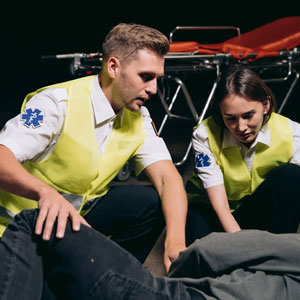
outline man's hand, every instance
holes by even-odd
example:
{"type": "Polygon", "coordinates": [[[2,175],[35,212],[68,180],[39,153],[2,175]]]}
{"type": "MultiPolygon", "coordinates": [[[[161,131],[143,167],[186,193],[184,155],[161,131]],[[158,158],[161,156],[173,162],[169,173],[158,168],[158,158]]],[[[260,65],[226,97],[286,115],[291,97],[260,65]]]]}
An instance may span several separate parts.
{"type": "Polygon", "coordinates": [[[186,246],[180,243],[167,243],[166,241],[165,245],[164,260],[164,264],[166,272],[168,273],[171,265],[174,260],[178,257],[179,253],[185,250],[186,250],[186,246]]]}
{"type": "Polygon", "coordinates": [[[72,204],[65,199],[54,189],[28,172],[17,160],[12,151],[4,145],[0,145],[0,188],[6,191],[38,202],[39,212],[35,230],[36,234],[41,234],[43,231],[43,239],[47,241],[50,237],[54,223],[57,218],[58,222],[56,237],[62,238],[64,235],[67,219],[70,218],[72,222],[72,226],[73,230],[78,231],[80,228],[80,223],[90,226],[83,217],[81,217],[72,204]]]}
{"type": "Polygon", "coordinates": [[[42,240],[49,240],[50,238],[53,227],[57,218],[57,225],[56,238],[63,238],[64,236],[67,220],[70,217],[72,224],[72,229],[79,232],[81,223],[89,227],[91,227],[83,217],[79,215],[75,207],[56,191],[50,188],[43,192],[41,197],[38,201],[39,210],[39,214],[37,220],[35,229],[35,233],[39,235],[43,233],[42,240]]]}

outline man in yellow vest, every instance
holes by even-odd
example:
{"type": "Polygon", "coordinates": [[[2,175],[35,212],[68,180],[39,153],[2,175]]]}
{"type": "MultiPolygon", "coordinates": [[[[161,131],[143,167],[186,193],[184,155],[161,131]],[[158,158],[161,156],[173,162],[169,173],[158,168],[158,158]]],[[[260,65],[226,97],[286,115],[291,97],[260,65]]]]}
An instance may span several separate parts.
{"type": "Polygon", "coordinates": [[[26,96],[20,115],[8,121],[0,135],[0,229],[2,234],[8,224],[15,215],[24,209],[39,208],[35,231],[48,241],[55,222],[57,220],[56,238],[63,238],[67,219],[71,219],[73,230],[80,231],[80,223],[92,227],[109,236],[143,262],[161,231],[166,223],[166,233],[164,263],[167,270],[180,251],[185,249],[185,223],[187,207],[186,196],[181,176],[172,163],[170,155],[162,139],[156,135],[149,113],[143,105],[157,90],[157,79],[164,74],[164,56],[169,50],[169,40],[161,33],[155,29],[135,24],[119,24],[108,33],[103,44],[103,58],[101,71],[98,76],[89,76],[57,84],[42,88],[26,96]],[[123,186],[109,187],[111,182],[128,160],[133,160],[137,175],[144,171],[154,186],[123,186]]]}

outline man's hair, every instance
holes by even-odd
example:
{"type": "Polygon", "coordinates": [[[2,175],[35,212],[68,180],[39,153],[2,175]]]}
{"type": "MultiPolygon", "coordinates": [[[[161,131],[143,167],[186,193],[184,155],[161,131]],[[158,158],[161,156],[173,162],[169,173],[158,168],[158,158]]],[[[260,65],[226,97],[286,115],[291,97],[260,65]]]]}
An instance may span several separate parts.
{"type": "Polygon", "coordinates": [[[158,55],[163,56],[168,52],[169,48],[169,42],[167,38],[164,34],[157,30],[153,28],[147,26],[136,24],[132,24],[120,23],[111,29],[105,38],[102,47],[103,62],[107,61],[109,57],[114,56],[121,60],[126,61],[134,58],[138,51],[143,49],[147,49],[152,51],[158,55]]]}

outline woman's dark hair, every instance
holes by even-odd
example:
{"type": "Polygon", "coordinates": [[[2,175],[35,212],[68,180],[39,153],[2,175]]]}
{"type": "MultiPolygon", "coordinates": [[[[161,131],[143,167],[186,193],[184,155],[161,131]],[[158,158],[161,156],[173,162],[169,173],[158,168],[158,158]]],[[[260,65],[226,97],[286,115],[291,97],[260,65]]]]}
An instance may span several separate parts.
{"type": "Polygon", "coordinates": [[[236,95],[243,98],[264,103],[269,100],[270,104],[270,108],[264,118],[263,125],[267,123],[270,117],[272,112],[276,111],[276,102],[275,97],[273,93],[270,89],[257,74],[246,66],[239,65],[235,65],[228,68],[222,73],[221,78],[216,89],[214,96],[212,100],[211,111],[212,116],[216,123],[222,127],[225,127],[221,113],[220,109],[220,105],[223,100],[227,97],[231,95],[236,95]]]}

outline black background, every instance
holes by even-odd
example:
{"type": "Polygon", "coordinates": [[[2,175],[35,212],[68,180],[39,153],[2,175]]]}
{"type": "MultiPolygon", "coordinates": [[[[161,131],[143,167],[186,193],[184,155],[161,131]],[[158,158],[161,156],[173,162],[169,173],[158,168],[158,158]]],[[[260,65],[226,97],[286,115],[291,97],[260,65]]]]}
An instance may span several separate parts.
{"type": "Polygon", "coordinates": [[[68,61],[58,60],[49,62],[41,59],[42,55],[83,52],[87,53],[101,51],[101,45],[104,37],[111,27],[120,22],[134,22],[154,27],[167,35],[178,25],[186,26],[191,25],[206,26],[228,25],[240,27],[242,33],[283,17],[300,15],[300,11],[289,2],[285,5],[265,2],[257,3],[250,1],[235,2],[221,1],[182,1],[178,3],[160,0],[156,2],[150,1],[129,2],[131,3],[110,1],[105,3],[81,1],[77,3],[73,2],[46,2],[34,4],[22,3],[10,3],[2,4],[1,15],[0,40],[0,65],[1,109],[0,113],[1,125],[10,117],[17,113],[25,95],[29,92],[45,85],[62,81],[71,78],[68,61]]]}

